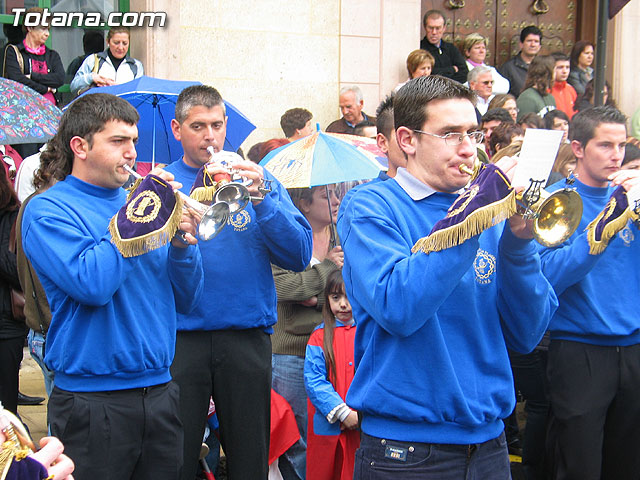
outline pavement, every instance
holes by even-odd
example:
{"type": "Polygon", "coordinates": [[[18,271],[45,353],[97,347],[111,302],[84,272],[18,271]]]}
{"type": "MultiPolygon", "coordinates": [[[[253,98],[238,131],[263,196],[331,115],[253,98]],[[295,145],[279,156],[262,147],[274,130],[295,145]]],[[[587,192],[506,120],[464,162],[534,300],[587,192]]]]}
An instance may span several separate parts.
{"type": "MultiPolygon", "coordinates": [[[[27,347],[25,347],[23,359],[20,371],[20,390],[23,394],[31,396],[47,397],[44,385],[43,375],[39,366],[32,358],[27,347]]],[[[28,406],[22,405],[18,406],[18,411],[22,420],[27,426],[36,445],[42,437],[47,436],[47,400],[40,405],[28,406]]]]}

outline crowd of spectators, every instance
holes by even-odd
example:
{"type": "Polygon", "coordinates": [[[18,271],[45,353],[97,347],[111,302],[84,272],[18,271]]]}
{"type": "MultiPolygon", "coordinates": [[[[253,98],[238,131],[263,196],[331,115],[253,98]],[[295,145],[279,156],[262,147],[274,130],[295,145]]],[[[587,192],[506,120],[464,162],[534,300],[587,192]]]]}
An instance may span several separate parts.
{"type": "MultiPolygon", "coordinates": [[[[562,416],[558,406],[573,412],[575,402],[560,397],[558,381],[546,379],[547,357],[553,366],[572,355],[558,352],[560,342],[584,343],[587,357],[601,359],[591,346],[637,347],[601,332],[578,332],[543,335],[559,303],[570,315],[576,308],[562,291],[570,282],[552,269],[565,266],[553,251],[530,249],[522,221],[511,218],[506,228],[492,228],[461,255],[448,248],[444,264],[429,268],[442,254],[407,254],[426,226],[442,218],[467,179],[446,169],[442,146],[459,148],[461,158],[511,170],[528,127],[564,131],[548,185],[577,181],[583,195],[609,186],[591,167],[593,138],[619,138],[626,119],[617,109],[607,82],[603,107],[594,108],[594,44],[580,39],[570,51],[541,55],[543,32],[533,25],[521,29],[518,53],[499,67],[486,64],[489,39],[474,32],[458,46],[444,40],[446,17],[434,9],[423,15],[424,39],[406,58],[408,78],[367,115],[362,90],[356,85],[341,87],[337,101],[342,116],[326,126],[326,132],[372,137],[389,164],[387,172],[344,193],[335,185],[287,190],[258,164],[270,151],[313,135],[312,112],[302,107],[288,109],[279,120],[285,136],[252,145],[245,160],[236,153],[221,153],[226,133],[225,107],[219,92],[210,86],[188,87],[179,96],[171,131],[185,154],[158,176],[187,193],[203,172],[213,175],[208,147],[236,164],[251,182],[252,200],[215,242],[196,245],[194,219],[184,212],[180,225],[185,235],[138,262],[125,259],[108,241],[108,221],[125,200],[121,157],[133,164],[137,112],[126,103],[102,94],[79,100],[64,114],[59,132],[35,160],[40,169],[23,175],[36,192],[20,205],[13,183],[21,160],[4,160],[5,174],[0,182],[3,308],[0,323],[0,402],[17,414],[19,363],[28,328],[9,308],[12,288],[33,292],[30,314],[41,309],[45,290],[51,333],[31,328],[32,351],[48,380],[49,426],[76,465],[76,478],[140,478],[148,474],[192,480],[196,474],[210,400],[214,405],[230,478],[267,478],[273,392],[284,398],[293,412],[298,439],[279,457],[275,472],[286,480],[319,479],[321,454],[336,455],[334,478],[353,478],[338,469],[355,464],[357,479],[378,462],[392,462],[431,446],[441,455],[453,444],[451,464],[458,468],[464,455],[482,459],[471,470],[505,479],[505,452],[520,454],[527,479],[563,478],[564,471],[586,471],[578,462],[579,452],[590,455],[589,467],[638,476],[635,461],[618,471],[612,460],[620,457],[587,442],[568,443],[567,438],[609,428],[627,433],[616,419],[596,418],[586,425],[562,416]],[[315,449],[324,444],[321,437],[362,428],[359,440],[351,433],[340,451],[314,451],[314,462],[307,463],[307,440],[311,435],[315,449]],[[158,306],[147,300],[138,305],[130,272],[136,272],[163,295],[158,306]],[[467,306],[488,331],[475,336],[472,323],[449,294],[459,288],[471,297],[467,306]],[[485,289],[472,280],[499,257],[506,276],[485,289]],[[339,339],[356,337],[338,363],[326,342],[337,326],[339,339]],[[418,283],[424,271],[437,283],[447,264],[460,270],[427,294],[418,283]],[[421,362],[436,361],[444,373],[402,371],[414,356],[421,362]],[[517,392],[524,398],[529,417],[520,435],[513,411],[517,392]],[[356,384],[346,399],[347,384],[337,387],[336,369],[345,367],[356,384]],[[24,214],[27,230],[21,229],[18,256],[8,243],[24,214]],[[119,435],[96,430],[99,407],[119,435]],[[531,316],[532,326],[504,302],[505,295],[531,316]],[[319,327],[349,310],[344,321],[317,335],[319,327]],[[317,411],[322,409],[329,433],[318,433],[317,411]],[[463,346],[462,360],[450,357],[446,349],[463,346]],[[153,441],[144,438],[150,419],[154,418],[153,441]],[[275,186],[267,195],[257,189],[266,180],[275,186]],[[326,383],[307,371],[319,365],[326,383]],[[451,318],[467,322],[463,329],[447,325],[451,318]],[[468,262],[478,251],[485,255],[481,264],[468,262]],[[547,417],[558,421],[547,437],[547,417]],[[99,444],[109,452],[104,456],[93,450],[99,444]],[[146,331],[137,324],[142,315],[148,323],[146,331]],[[463,364],[476,379],[460,373],[463,364]],[[316,366],[304,360],[312,351],[316,366]],[[471,393],[464,382],[478,382],[471,393]],[[322,407],[307,402],[322,397],[322,407]],[[518,285],[531,295],[519,295],[518,285]]],[[[144,74],[142,62],[129,56],[130,31],[116,26],[103,36],[89,31],[83,40],[84,54],[69,64],[66,77],[74,97],[89,89],[127,82],[144,74]]],[[[3,76],[27,85],[55,104],[66,75],[58,53],[46,47],[48,27],[24,27],[24,39],[4,49],[3,76]]],[[[616,169],[639,170],[640,148],[625,137],[615,147],[616,169]]],[[[591,261],[582,250],[572,253],[582,265],[591,261]]],[[[602,202],[591,199],[588,208],[593,218],[602,202]]],[[[631,135],[640,131],[640,112],[632,122],[631,135]]],[[[572,395],[584,385],[582,376],[572,384],[572,395]]],[[[69,472],[69,458],[59,453],[60,462],[69,472]]],[[[611,328],[619,333],[627,327],[622,321],[611,328]]],[[[52,473],[55,462],[41,462],[52,473]]],[[[590,394],[590,406],[601,400],[590,394]]]]}

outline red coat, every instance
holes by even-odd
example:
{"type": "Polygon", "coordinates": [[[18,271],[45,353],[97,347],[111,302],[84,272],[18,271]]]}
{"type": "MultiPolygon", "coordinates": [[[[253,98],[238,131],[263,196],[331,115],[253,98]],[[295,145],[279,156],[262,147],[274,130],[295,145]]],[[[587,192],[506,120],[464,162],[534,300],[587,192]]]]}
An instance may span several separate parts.
{"type": "Polygon", "coordinates": [[[575,113],[574,106],[577,96],[577,94],[574,88],[566,82],[555,82],[551,89],[551,93],[556,102],[556,108],[567,114],[570,120],[575,113]]]}
{"type": "MultiPolygon", "coordinates": [[[[353,476],[355,452],[359,445],[360,434],[358,430],[340,430],[340,423],[329,424],[324,414],[317,410],[308,398],[307,463],[307,469],[306,476],[307,480],[351,480],[353,476]],[[331,429],[335,430],[337,434],[326,434],[331,429]],[[321,429],[321,433],[314,430],[314,421],[317,428],[321,429]]],[[[334,390],[344,402],[345,397],[354,375],[354,343],[356,327],[352,326],[337,326],[334,331],[333,347],[336,365],[336,381],[332,382],[334,390]]],[[[312,362],[315,372],[324,372],[324,379],[317,373],[314,377],[305,364],[305,383],[308,392],[316,386],[326,387],[326,370],[322,348],[324,333],[324,328],[319,328],[312,333],[308,344],[305,362],[312,362]]],[[[326,410],[331,411],[334,405],[330,403],[319,406],[320,410],[326,410]]],[[[310,396],[315,398],[311,392],[310,396]]]]}

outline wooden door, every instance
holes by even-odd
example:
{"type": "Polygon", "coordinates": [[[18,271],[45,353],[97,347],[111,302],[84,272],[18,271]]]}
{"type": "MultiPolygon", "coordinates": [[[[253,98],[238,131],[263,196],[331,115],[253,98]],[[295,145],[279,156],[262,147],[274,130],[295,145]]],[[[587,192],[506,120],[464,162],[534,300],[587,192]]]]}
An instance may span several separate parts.
{"type": "Polygon", "coordinates": [[[543,33],[541,54],[547,54],[558,51],[569,54],[577,38],[578,11],[585,11],[579,8],[585,0],[571,0],[565,1],[545,0],[422,0],[422,14],[431,9],[439,9],[447,18],[444,40],[455,43],[459,48],[467,35],[476,31],[489,39],[489,44],[486,62],[491,65],[500,65],[519,52],[519,33],[526,25],[536,25],[543,33]],[[538,12],[534,13],[534,3],[538,12]]]}

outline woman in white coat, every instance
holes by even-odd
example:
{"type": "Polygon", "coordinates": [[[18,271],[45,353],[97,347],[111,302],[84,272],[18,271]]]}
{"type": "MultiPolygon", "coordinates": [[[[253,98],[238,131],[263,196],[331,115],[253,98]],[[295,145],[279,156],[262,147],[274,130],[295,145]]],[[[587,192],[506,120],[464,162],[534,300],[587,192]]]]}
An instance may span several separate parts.
{"type": "Polygon", "coordinates": [[[70,85],[71,91],[81,93],[89,88],[106,86],[125,83],[139,77],[144,74],[142,62],[127,55],[129,49],[130,37],[129,29],[125,27],[114,27],[107,33],[107,51],[87,56],[75,75],[70,85]]]}

